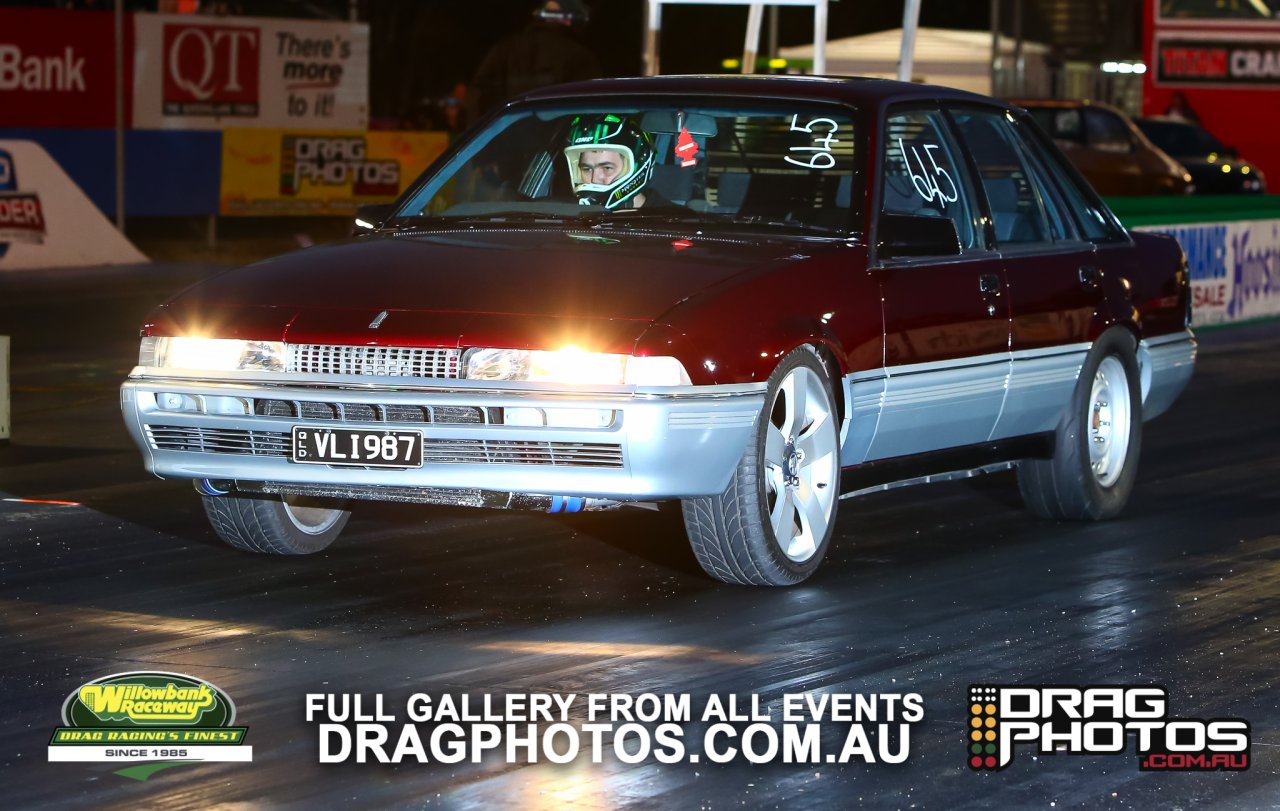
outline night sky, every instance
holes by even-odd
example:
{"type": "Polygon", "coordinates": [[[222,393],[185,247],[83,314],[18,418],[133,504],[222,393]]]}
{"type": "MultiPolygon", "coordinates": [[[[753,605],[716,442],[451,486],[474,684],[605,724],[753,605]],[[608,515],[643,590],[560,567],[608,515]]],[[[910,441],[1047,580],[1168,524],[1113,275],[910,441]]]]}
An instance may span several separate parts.
{"type": "MultiPolygon", "coordinates": [[[[536,3],[525,0],[374,0],[362,4],[362,17],[372,24],[372,74],[371,100],[375,114],[392,115],[415,99],[443,94],[459,81],[468,82],[490,45],[526,24],[536,3]]],[[[719,72],[722,59],[741,55],[748,11],[746,6],[712,7],[686,6],[665,8],[661,59],[663,73],[719,72]]],[[[594,48],[607,75],[637,75],[642,71],[643,0],[588,0],[593,20],[581,39],[594,48]]],[[[864,0],[833,0],[830,7],[829,37],[834,38],[900,27],[903,7],[901,0],[875,3],[864,0]]],[[[923,0],[921,26],[972,29],[989,29],[989,0],[923,0]]],[[[782,8],[780,14],[780,45],[812,42],[812,9],[782,8]]],[[[1030,34],[1035,21],[1028,19],[1027,28],[1030,34]]],[[[762,50],[767,42],[767,34],[762,37],[762,50]]]]}

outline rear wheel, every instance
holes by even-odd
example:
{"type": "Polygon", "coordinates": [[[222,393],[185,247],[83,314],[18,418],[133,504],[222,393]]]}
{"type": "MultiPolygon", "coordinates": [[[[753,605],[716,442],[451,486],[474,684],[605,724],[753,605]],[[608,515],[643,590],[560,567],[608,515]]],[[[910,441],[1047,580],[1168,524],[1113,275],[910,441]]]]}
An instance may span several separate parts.
{"type": "Polygon", "coordinates": [[[683,500],[684,520],[693,551],[704,570],[713,577],[729,583],[759,585],[790,585],[804,580],[815,571],[826,552],[834,526],[839,490],[838,419],[828,371],[813,350],[804,346],[785,357],[769,379],[765,409],[757,425],[753,440],[743,455],[725,492],[718,496],[683,500]]]}
{"type": "Polygon", "coordinates": [[[1085,359],[1069,408],[1057,427],[1053,459],[1021,461],[1018,470],[1019,487],[1028,509],[1041,517],[1063,520],[1104,520],[1116,516],[1126,504],[1134,484],[1141,445],[1141,395],[1133,335],[1121,328],[1114,328],[1101,335],[1085,359]]]}
{"type": "Polygon", "coordinates": [[[339,536],[351,514],[331,502],[295,496],[271,497],[225,495],[203,497],[204,508],[214,530],[225,543],[240,550],[264,554],[295,555],[311,554],[325,549],[339,536]]]}

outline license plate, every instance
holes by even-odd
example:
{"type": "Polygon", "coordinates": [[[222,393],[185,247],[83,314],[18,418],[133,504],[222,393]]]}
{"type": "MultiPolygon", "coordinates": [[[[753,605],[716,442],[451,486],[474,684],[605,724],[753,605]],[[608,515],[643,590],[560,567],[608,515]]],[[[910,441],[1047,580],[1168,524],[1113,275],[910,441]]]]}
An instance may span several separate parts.
{"type": "Polygon", "coordinates": [[[294,426],[292,430],[292,461],[300,463],[373,467],[416,468],[423,466],[422,437],[421,432],[385,430],[376,431],[294,426]]]}

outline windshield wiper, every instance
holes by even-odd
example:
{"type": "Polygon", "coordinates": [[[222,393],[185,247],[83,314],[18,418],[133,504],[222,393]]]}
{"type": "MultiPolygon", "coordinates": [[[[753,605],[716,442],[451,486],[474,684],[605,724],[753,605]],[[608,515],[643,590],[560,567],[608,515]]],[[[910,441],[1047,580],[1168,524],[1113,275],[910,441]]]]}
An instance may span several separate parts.
{"type": "Polygon", "coordinates": [[[559,214],[524,211],[498,211],[482,214],[418,216],[398,218],[388,225],[393,229],[412,230],[445,226],[509,224],[527,225],[531,224],[560,225],[585,223],[586,217],[567,217],[559,214]]]}
{"type": "Polygon", "coordinates": [[[593,228],[624,228],[635,225],[664,225],[668,226],[685,225],[708,225],[717,222],[714,218],[690,211],[682,213],[668,210],[647,212],[639,210],[628,210],[623,212],[610,212],[590,218],[581,218],[588,221],[593,228]]]}
{"type": "Polygon", "coordinates": [[[762,215],[734,215],[728,217],[728,221],[736,225],[760,226],[770,228],[789,229],[842,237],[848,234],[843,229],[797,220],[788,221],[771,219],[762,215]]]}
{"type": "Polygon", "coordinates": [[[846,232],[840,229],[802,221],[783,221],[757,215],[717,215],[694,212],[674,212],[667,210],[647,212],[640,209],[623,213],[616,213],[592,222],[592,228],[624,228],[630,226],[686,226],[691,225],[711,228],[741,226],[805,232],[838,237],[847,236],[846,232]]]}

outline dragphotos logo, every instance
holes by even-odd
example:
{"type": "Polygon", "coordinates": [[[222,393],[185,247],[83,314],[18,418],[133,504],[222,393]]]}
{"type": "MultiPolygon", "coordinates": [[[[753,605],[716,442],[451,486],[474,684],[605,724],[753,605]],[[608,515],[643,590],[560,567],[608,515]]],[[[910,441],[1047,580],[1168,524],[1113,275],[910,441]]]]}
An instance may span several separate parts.
{"type": "Polygon", "coordinates": [[[969,688],[969,721],[966,729],[968,765],[975,771],[1002,771],[1013,762],[1017,746],[1042,754],[1105,755],[1136,754],[1141,771],[1240,771],[1248,769],[1251,761],[1251,728],[1247,720],[1236,718],[1168,718],[1168,695],[1161,686],[974,685],[969,688]]]}

